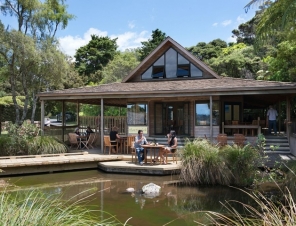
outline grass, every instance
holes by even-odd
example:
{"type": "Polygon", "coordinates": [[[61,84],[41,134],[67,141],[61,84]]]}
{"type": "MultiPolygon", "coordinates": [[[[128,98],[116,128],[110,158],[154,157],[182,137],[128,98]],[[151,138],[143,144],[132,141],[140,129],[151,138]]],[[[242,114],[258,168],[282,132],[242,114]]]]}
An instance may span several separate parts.
{"type": "Polygon", "coordinates": [[[217,184],[226,185],[230,184],[231,176],[231,171],[227,167],[224,161],[219,156],[219,149],[217,146],[213,146],[210,142],[204,139],[195,139],[193,142],[187,141],[181,155],[181,159],[182,165],[180,175],[180,179],[184,181],[187,184],[201,184],[212,185],[217,184]]]}
{"type": "Polygon", "coordinates": [[[247,186],[252,184],[255,178],[261,158],[258,150],[249,145],[242,147],[235,145],[227,145],[221,148],[216,145],[211,144],[208,140],[202,139],[195,139],[193,142],[187,141],[181,155],[182,169],[181,167],[180,179],[184,181],[186,184],[190,184],[217,185],[215,184],[224,185],[247,186]]]}
{"type": "MultiPolygon", "coordinates": [[[[208,211],[204,213],[207,217],[210,223],[206,225],[237,226],[245,225],[250,226],[264,225],[269,226],[294,226],[296,221],[296,206],[293,198],[289,190],[285,188],[285,191],[282,191],[282,199],[280,202],[276,202],[266,197],[263,193],[259,192],[250,192],[242,191],[249,195],[252,200],[254,200],[256,205],[251,205],[244,203],[240,203],[243,207],[245,211],[245,214],[238,213],[234,207],[232,207],[232,203],[237,201],[227,201],[223,206],[228,210],[228,214],[223,214],[216,212],[208,211]]],[[[205,225],[203,223],[195,222],[199,225],[205,225]]]]}
{"type": "Polygon", "coordinates": [[[6,192],[1,193],[0,197],[1,201],[0,208],[0,225],[12,226],[19,225],[17,226],[37,225],[44,226],[48,225],[53,226],[64,226],[68,225],[75,226],[108,225],[124,225],[112,216],[104,220],[100,220],[98,211],[89,210],[79,205],[82,201],[71,203],[71,200],[65,202],[55,197],[50,196],[37,191],[32,191],[28,193],[19,192],[15,194],[6,192]]]}

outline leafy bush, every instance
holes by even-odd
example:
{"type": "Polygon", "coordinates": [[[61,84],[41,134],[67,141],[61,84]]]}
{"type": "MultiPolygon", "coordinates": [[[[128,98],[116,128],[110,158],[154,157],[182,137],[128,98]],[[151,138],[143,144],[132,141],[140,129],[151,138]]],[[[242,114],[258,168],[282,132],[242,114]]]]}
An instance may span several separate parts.
{"type": "Polygon", "coordinates": [[[28,147],[28,153],[29,155],[48,154],[63,153],[67,152],[67,147],[65,144],[54,137],[46,136],[37,136],[28,141],[30,145],[28,147]]]}
{"type": "Polygon", "coordinates": [[[230,185],[231,173],[219,155],[219,148],[216,146],[214,146],[206,140],[195,139],[193,142],[188,141],[186,142],[181,158],[182,165],[180,175],[180,179],[189,184],[200,184],[215,185],[213,184],[230,185]]]}
{"type": "Polygon", "coordinates": [[[40,129],[33,124],[31,124],[26,121],[20,126],[10,123],[8,131],[10,132],[6,135],[0,135],[0,155],[3,156],[28,155],[47,154],[62,153],[67,152],[68,149],[66,145],[53,137],[47,136],[39,136],[40,129]]]}
{"type": "Polygon", "coordinates": [[[211,144],[210,142],[204,139],[197,139],[191,142],[187,140],[181,158],[182,166],[180,175],[180,179],[189,184],[198,184],[215,185],[213,184],[244,186],[250,185],[253,183],[261,158],[257,149],[249,145],[243,147],[226,145],[225,147],[220,148],[216,145],[211,144]]]}
{"type": "Polygon", "coordinates": [[[257,171],[260,164],[261,158],[258,150],[253,147],[249,144],[242,147],[235,145],[232,146],[228,145],[221,149],[220,152],[221,156],[224,160],[227,166],[232,172],[232,176],[230,184],[238,186],[244,186],[251,185],[253,182],[257,171]]]}

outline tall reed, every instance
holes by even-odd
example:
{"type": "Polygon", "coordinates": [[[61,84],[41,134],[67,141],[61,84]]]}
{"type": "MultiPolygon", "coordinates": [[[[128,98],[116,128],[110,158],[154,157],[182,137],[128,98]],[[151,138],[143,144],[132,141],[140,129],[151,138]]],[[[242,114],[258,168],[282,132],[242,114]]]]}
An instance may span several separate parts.
{"type": "Polygon", "coordinates": [[[210,142],[204,139],[195,139],[193,142],[187,141],[181,155],[181,159],[182,165],[180,175],[180,179],[184,181],[187,184],[198,184],[215,185],[213,184],[229,185],[231,178],[231,172],[226,165],[224,161],[220,158],[219,153],[219,149],[217,146],[213,146],[210,142]]]}
{"type": "Polygon", "coordinates": [[[259,166],[261,166],[262,162],[261,156],[258,150],[249,144],[242,147],[237,145],[227,145],[219,150],[219,155],[224,161],[231,172],[232,172],[230,184],[237,186],[247,186],[252,184],[259,166]]]}
{"type": "MultiPolygon", "coordinates": [[[[256,205],[251,205],[244,203],[239,203],[245,208],[245,214],[238,213],[236,209],[231,204],[237,201],[227,201],[224,205],[228,211],[227,215],[216,212],[208,211],[204,212],[210,221],[211,222],[206,224],[206,225],[235,226],[239,226],[243,225],[252,226],[264,225],[269,226],[294,226],[296,223],[296,205],[290,192],[287,188],[285,191],[282,191],[283,199],[279,202],[274,202],[267,198],[260,192],[250,192],[242,191],[246,193],[254,200],[256,205]]],[[[205,225],[205,224],[199,222],[195,222],[199,225],[205,225]]]]}
{"type": "Polygon", "coordinates": [[[100,214],[96,211],[88,210],[80,206],[78,202],[71,203],[71,200],[65,202],[56,197],[53,197],[37,191],[33,191],[24,193],[20,192],[16,193],[12,193],[4,192],[0,194],[0,225],[13,226],[24,226],[33,225],[48,226],[46,225],[55,226],[77,226],[104,225],[124,225],[115,218],[110,215],[110,218],[103,221],[99,219],[100,214]]]}

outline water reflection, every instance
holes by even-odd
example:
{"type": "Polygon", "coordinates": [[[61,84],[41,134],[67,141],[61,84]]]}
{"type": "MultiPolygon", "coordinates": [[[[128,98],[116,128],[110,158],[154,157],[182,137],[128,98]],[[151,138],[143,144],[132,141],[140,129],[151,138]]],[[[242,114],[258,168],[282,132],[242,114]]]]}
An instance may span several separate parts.
{"type": "MultiPolygon", "coordinates": [[[[229,200],[236,200],[251,204],[249,198],[239,190],[225,187],[201,187],[203,186],[196,187],[182,186],[177,184],[178,176],[146,176],[111,174],[107,174],[94,170],[63,173],[60,173],[19,177],[5,178],[6,182],[15,185],[14,190],[21,190],[26,191],[33,188],[39,188],[48,195],[56,195],[72,202],[82,199],[86,201],[84,205],[93,210],[104,210],[101,213],[101,219],[105,219],[110,216],[104,213],[108,212],[114,215],[122,222],[124,222],[131,217],[128,223],[131,225],[162,225],[171,222],[169,225],[192,225],[195,220],[206,222],[201,214],[195,213],[197,211],[209,211],[226,212],[220,203],[229,200]],[[142,193],[142,187],[149,183],[153,183],[161,187],[160,193],[156,196],[147,195],[142,193]],[[133,192],[127,191],[128,188],[134,188],[133,192]]],[[[238,211],[242,211],[239,205],[237,207],[238,211]]]]}

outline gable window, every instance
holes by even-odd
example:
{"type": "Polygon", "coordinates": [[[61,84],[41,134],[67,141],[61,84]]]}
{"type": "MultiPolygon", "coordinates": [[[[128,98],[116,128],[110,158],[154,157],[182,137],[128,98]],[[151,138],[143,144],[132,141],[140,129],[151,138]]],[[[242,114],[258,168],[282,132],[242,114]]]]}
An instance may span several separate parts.
{"type": "Polygon", "coordinates": [[[169,48],[166,52],[155,61],[141,76],[141,79],[144,80],[158,79],[161,78],[165,79],[165,78],[169,79],[185,77],[202,77],[203,73],[199,68],[194,65],[188,60],[174,49],[173,48],[169,48]]]}

